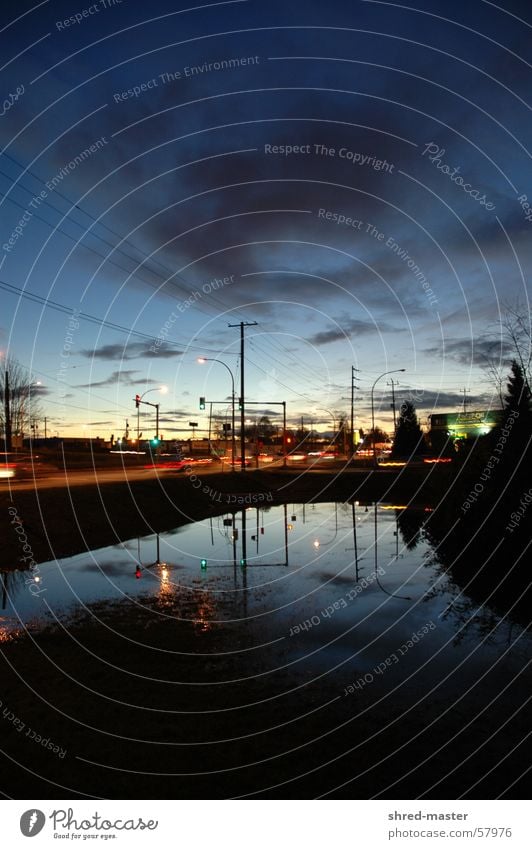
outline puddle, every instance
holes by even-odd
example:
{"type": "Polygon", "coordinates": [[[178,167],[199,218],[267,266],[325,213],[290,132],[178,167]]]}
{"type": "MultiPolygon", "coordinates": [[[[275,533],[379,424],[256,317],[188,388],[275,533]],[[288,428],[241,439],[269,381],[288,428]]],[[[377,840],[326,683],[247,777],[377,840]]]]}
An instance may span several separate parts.
{"type": "Polygon", "coordinates": [[[515,658],[518,665],[531,647],[528,635],[512,623],[476,605],[448,582],[432,547],[423,534],[424,509],[407,510],[396,504],[347,504],[290,505],[243,509],[166,533],[143,538],[42,565],[32,572],[10,572],[2,574],[3,594],[0,622],[0,641],[8,641],[27,630],[33,633],[54,622],[73,623],[87,613],[97,624],[104,609],[107,623],[115,618],[119,632],[126,603],[129,622],[138,616],[144,629],[168,619],[185,620],[204,632],[222,626],[243,629],[251,647],[278,645],[284,667],[304,664],[311,676],[337,669],[347,685],[367,676],[360,688],[384,675],[391,680],[397,667],[402,672],[428,664],[438,678],[456,669],[462,658],[470,675],[471,667],[488,668],[502,655],[515,658]]]}

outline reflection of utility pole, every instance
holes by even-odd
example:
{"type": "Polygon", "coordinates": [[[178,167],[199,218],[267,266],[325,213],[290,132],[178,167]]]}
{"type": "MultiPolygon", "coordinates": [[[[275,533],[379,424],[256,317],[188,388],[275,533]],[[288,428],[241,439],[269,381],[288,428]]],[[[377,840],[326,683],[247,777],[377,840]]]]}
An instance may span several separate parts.
{"type": "Polygon", "coordinates": [[[238,324],[228,325],[230,327],[240,327],[241,352],[240,351],[241,361],[241,395],[240,399],[241,425],[241,471],[245,472],[245,391],[244,368],[245,363],[244,354],[244,328],[247,326],[253,326],[257,325],[257,322],[245,322],[243,321],[238,324]]]}
{"type": "Polygon", "coordinates": [[[242,528],[242,552],[241,567],[247,567],[247,543],[246,522],[247,516],[245,507],[242,510],[241,522],[242,528]]]}
{"type": "Polygon", "coordinates": [[[288,567],[288,524],[287,505],[285,501],[284,505],[284,532],[285,554],[285,561],[284,565],[288,567]]]}

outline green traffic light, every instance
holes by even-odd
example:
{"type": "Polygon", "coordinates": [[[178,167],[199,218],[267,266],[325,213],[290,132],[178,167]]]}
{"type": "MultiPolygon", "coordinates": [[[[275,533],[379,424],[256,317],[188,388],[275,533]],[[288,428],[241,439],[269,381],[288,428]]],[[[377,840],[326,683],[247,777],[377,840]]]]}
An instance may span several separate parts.
{"type": "Polygon", "coordinates": [[[200,563],[201,569],[206,569],[207,567],[207,560],[205,559],[201,559],[200,563]]]}
{"type": "Polygon", "coordinates": [[[247,566],[247,562],[245,558],[241,558],[240,561],[240,565],[243,567],[247,566]]]}

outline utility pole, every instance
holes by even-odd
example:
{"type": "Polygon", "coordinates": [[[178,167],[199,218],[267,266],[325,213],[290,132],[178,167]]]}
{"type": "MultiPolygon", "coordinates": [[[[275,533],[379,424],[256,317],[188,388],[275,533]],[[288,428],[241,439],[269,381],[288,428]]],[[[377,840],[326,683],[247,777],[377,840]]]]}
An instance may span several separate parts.
{"type": "Polygon", "coordinates": [[[360,388],[357,386],[355,386],[355,372],[359,372],[360,370],[352,366],[351,369],[351,431],[351,438],[350,457],[352,460],[354,453],[354,395],[355,389],[360,388]]]}
{"type": "Polygon", "coordinates": [[[211,448],[211,439],[212,419],[212,410],[213,404],[211,401],[210,403],[209,420],[208,437],[209,451],[211,448]]]}
{"type": "Polygon", "coordinates": [[[4,428],[5,448],[5,452],[10,452],[12,449],[12,433],[11,422],[10,399],[10,393],[8,372],[6,368],[5,373],[4,398],[4,415],[5,423],[4,428]]]}
{"type": "Polygon", "coordinates": [[[283,439],[282,443],[283,459],[283,466],[285,469],[287,464],[286,451],[286,403],[285,401],[282,402],[283,408],[283,439]]]}
{"type": "Polygon", "coordinates": [[[244,348],[245,343],[244,332],[244,328],[248,326],[256,326],[258,322],[245,322],[243,321],[238,324],[229,324],[228,327],[240,327],[240,333],[241,349],[240,353],[241,359],[241,394],[240,398],[241,414],[241,471],[245,472],[245,390],[244,367],[245,363],[244,348]]]}
{"type": "Polygon", "coordinates": [[[466,411],[467,401],[467,396],[468,390],[465,386],[461,391],[462,391],[464,396],[463,401],[463,413],[467,412],[466,411]]]}
{"type": "Polygon", "coordinates": [[[396,429],[396,414],[395,391],[395,385],[399,385],[399,381],[396,381],[392,378],[388,383],[388,385],[391,385],[392,397],[392,401],[391,406],[393,411],[394,433],[395,435],[396,429]]]}
{"type": "Polygon", "coordinates": [[[47,439],[47,417],[44,417],[44,438],[47,439]]]}

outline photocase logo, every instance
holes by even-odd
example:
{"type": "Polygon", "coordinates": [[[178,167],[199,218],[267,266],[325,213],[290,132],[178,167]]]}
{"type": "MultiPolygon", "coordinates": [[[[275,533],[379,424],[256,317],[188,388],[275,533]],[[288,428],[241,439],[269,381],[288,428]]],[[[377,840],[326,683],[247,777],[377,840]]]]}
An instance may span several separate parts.
{"type": "Polygon", "coordinates": [[[23,835],[27,837],[33,837],[40,833],[45,824],[46,818],[44,813],[37,809],[31,809],[22,814],[20,821],[20,828],[23,835]]]}

